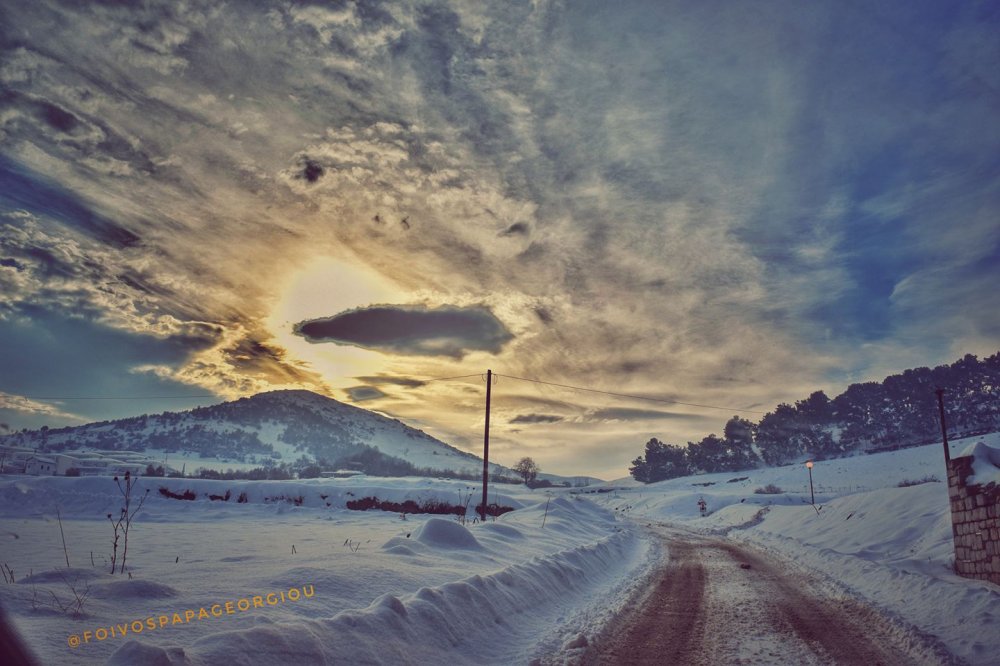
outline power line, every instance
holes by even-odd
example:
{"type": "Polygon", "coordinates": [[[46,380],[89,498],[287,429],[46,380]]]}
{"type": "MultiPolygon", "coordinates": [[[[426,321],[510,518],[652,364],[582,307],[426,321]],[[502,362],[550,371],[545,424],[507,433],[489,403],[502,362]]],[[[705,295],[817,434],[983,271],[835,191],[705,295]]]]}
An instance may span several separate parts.
{"type": "MultiPolygon", "coordinates": [[[[424,379],[416,379],[412,381],[418,381],[424,383],[429,383],[435,381],[445,381],[469,378],[476,377],[482,377],[486,376],[482,373],[476,373],[467,375],[451,377],[444,377],[424,379]]],[[[412,379],[410,378],[406,378],[398,377],[395,379],[412,379]]]]}
{"type": "Polygon", "coordinates": [[[643,400],[668,404],[672,404],[703,408],[742,412],[747,412],[757,414],[765,414],[766,412],[748,409],[685,402],[674,400],[657,398],[612,392],[602,390],[549,382],[535,379],[512,376],[498,373],[494,373],[495,376],[574,390],[589,392],[625,398],[643,400]]]}

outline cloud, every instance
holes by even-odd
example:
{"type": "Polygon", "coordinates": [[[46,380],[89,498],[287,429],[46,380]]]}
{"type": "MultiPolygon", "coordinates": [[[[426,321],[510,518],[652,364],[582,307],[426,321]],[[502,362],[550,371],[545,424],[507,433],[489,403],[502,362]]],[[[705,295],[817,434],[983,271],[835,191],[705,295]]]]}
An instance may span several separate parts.
{"type": "Polygon", "coordinates": [[[408,388],[418,388],[426,385],[426,382],[419,380],[406,377],[399,377],[387,375],[376,375],[372,376],[359,376],[354,378],[368,384],[373,384],[377,385],[386,384],[402,386],[408,388]]]}
{"type": "Polygon", "coordinates": [[[514,338],[489,309],[482,307],[451,307],[429,308],[421,306],[391,306],[385,305],[357,309],[329,317],[300,322],[294,326],[294,332],[311,342],[332,342],[357,346],[396,354],[426,356],[445,356],[460,358],[472,351],[500,352],[504,344],[514,338]]]}
{"type": "MultiPolygon", "coordinates": [[[[491,366],[513,375],[695,403],[772,406],[883,371],[942,362],[996,345],[1000,243],[996,119],[995,26],[972,6],[922,4],[901,12],[827,3],[786,3],[733,7],[714,2],[627,3],[600,11],[577,3],[347,3],[339,7],[205,1],[193,3],[18,3],[0,23],[0,341],[22,338],[40,355],[67,344],[78,354],[60,356],[57,376],[71,388],[90,373],[109,391],[120,372],[123,390],[182,388],[231,396],[294,384],[329,392],[365,384],[387,391],[379,405],[461,444],[481,410],[482,385],[433,382],[413,392],[410,378],[469,374],[476,351],[492,353],[491,366]],[[310,296],[312,307],[283,318],[274,315],[284,289],[308,263],[321,257],[363,264],[393,286],[393,295],[331,306],[329,284],[310,296]],[[355,303],[423,303],[426,307],[382,306],[408,328],[380,328],[376,311],[342,319],[355,303]],[[435,309],[460,311],[457,327],[419,318],[435,309]],[[303,338],[354,344],[307,348],[303,338]],[[289,332],[297,321],[317,334],[295,338],[289,332]],[[96,366],[89,349],[101,349],[108,362],[96,366]]],[[[631,458],[649,436],[682,442],[721,428],[728,413],[711,422],[611,411],[583,396],[549,387],[527,389],[501,379],[496,403],[504,416],[566,415],[549,427],[586,446],[545,465],[611,465],[631,458]]],[[[546,445],[527,428],[509,450],[546,445]]],[[[29,396],[4,372],[0,390],[29,396]]]]}
{"type": "Polygon", "coordinates": [[[564,420],[563,416],[544,414],[528,414],[518,415],[508,421],[511,424],[527,424],[550,423],[556,423],[564,420]]]}
{"type": "Polygon", "coordinates": [[[22,396],[9,394],[10,393],[0,392],[0,410],[8,410],[36,415],[41,415],[63,419],[73,420],[79,422],[84,422],[84,419],[76,415],[65,412],[54,405],[22,396]]]}
{"type": "Polygon", "coordinates": [[[140,242],[139,236],[121,225],[94,211],[78,197],[57,184],[0,155],[0,204],[9,209],[25,209],[37,215],[42,214],[56,219],[71,227],[78,227],[98,240],[119,248],[132,247],[140,242]]]}
{"type": "Polygon", "coordinates": [[[324,175],[325,170],[321,164],[305,156],[299,158],[301,172],[294,177],[299,178],[303,178],[310,183],[315,183],[324,175]]]}
{"type": "Polygon", "coordinates": [[[386,394],[377,388],[369,386],[358,386],[345,389],[350,399],[354,402],[359,402],[386,397],[386,394]]]}
{"type": "MultiPolygon", "coordinates": [[[[179,382],[169,377],[134,371],[142,365],[155,364],[170,368],[181,366],[213,343],[210,331],[203,335],[183,335],[159,338],[122,331],[81,316],[24,307],[18,316],[0,320],[0,364],[3,368],[5,392],[16,395],[45,397],[58,400],[73,399],[73,415],[99,421],[122,413],[123,406],[139,411],[163,411],[164,402],[144,397],[167,396],[192,396],[190,402],[168,402],[173,406],[184,408],[198,403],[196,397],[206,390],[179,382]],[[97,397],[118,400],[92,400],[97,397]]],[[[66,416],[60,409],[46,415],[53,418],[66,416]]]]}
{"type": "Polygon", "coordinates": [[[516,222],[497,235],[501,237],[518,236],[516,235],[526,236],[530,233],[530,229],[526,223],[522,222],[516,222]]]}
{"type": "Polygon", "coordinates": [[[585,418],[589,420],[601,421],[608,420],[638,421],[670,419],[691,419],[693,415],[655,410],[628,408],[605,408],[588,412],[585,418]]]}

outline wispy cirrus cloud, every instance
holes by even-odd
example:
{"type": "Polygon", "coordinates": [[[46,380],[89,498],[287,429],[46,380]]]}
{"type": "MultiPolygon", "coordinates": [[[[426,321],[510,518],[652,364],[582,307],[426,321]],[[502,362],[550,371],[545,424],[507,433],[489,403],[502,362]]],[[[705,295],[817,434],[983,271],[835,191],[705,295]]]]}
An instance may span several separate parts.
{"type": "Polygon", "coordinates": [[[74,421],[79,423],[86,422],[83,418],[62,410],[47,402],[42,402],[23,396],[0,392],[0,411],[6,410],[36,415],[41,415],[74,421]]]}
{"type": "MultiPolygon", "coordinates": [[[[997,225],[1000,133],[996,119],[995,19],[964,5],[694,2],[558,3],[376,2],[338,6],[233,4],[196,0],[127,7],[109,3],[36,2],[0,9],[0,181],[0,345],[32,329],[39,354],[57,347],[79,321],[78,338],[108,350],[124,335],[135,355],[108,352],[130,382],[231,396],[284,385],[382,395],[379,409],[424,424],[452,442],[475,441],[482,387],[467,383],[425,383],[424,379],[502,368],[513,375],[725,406],[770,405],[914,364],[931,365],[967,351],[993,353],[1000,337],[995,305],[1000,236],[997,225]],[[431,326],[433,335],[393,332],[371,315],[333,344],[295,346],[293,326],[384,303],[448,311],[483,306],[492,315],[431,326]],[[392,285],[399,300],[327,305],[345,289],[337,283],[316,284],[311,312],[287,321],[273,316],[304,265],[323,258],[363,265],[392,285]]],[[[531,395],[502,380],[497,403],[508,419],[551,414],[544,441],[525,430],[499,447],[530,447],[546,464],[620,468],[647,434],[684,441],[719,429],[725,416],[653,419],[637,412],[574,431],[584,415],[639,408],[545,388],[531,395]],[[544,444],[558,427],[585,449],[568,461],[564,441],[545,459],[544,444]]],[[[68,384],[91,367],[80,358],[49,370],[68,384]]]]}

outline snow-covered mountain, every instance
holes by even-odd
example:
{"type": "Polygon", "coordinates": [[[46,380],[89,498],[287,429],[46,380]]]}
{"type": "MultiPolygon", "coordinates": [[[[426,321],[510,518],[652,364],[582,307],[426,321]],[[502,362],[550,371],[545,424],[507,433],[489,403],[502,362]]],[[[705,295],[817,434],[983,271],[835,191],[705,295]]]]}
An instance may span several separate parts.
{"type": "MultiPolygon", "coordinates": [[[[299,461],[303,457],[332,465],[347,458],[367,455],[370,460],[373,447],[381,454],[406,461],[417,468],[471,474],[482,473],[482,458],[460,450],[402,422],[304,390],[268,392],[230,402],[183,412],[169,412],[72,427],[21,432],[0,439],[0,443],[52,452],[86,449],[146,451],[169,454],[170,460],[199,459],[257,465],[299,461]]],[[[514,476],[509,469],[491,463],[491,471],[514,476]]]]}

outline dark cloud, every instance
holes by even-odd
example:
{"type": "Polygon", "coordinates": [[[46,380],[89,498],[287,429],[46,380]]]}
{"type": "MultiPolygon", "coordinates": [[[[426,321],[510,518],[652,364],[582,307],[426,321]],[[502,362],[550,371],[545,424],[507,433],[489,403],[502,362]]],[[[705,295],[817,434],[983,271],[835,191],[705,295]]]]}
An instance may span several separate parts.
{"type": "Polygon", "coordinates": [[[243,374],[251,374],[261,377],[278,384],[289,383],[313,384],[318,380],[312,373],[305,371],[289,362],[284,350],[252,336],[248,336],[224,351],[224,357],[231,366],[243,374]]]}
{"type": "Polygon", "coordinates": [[[462,308],[448,307],[432,309],[421,306],[397,306],[385,305],[353,310],[330,317],[301,322],[295,325],[294,332],[312,342],[333,342],[393,353],[424,356],[447,356],[459,358],[472,351],[485,351],[496,353],[513,337],[500,321],[487,308],[480,306],[462,308]]]}
{"type": "Polygon", "coordinates": [[[385,375],[376,375],[374,376],[360,376],[354,378],[367,384],[384,385],[384,384],[401,386],[409,388],[416,388],[424,386],[426,382],[415,379],[403,377],[397,377],[385,375]]]}
{"type": "Polygon", "coordinates": [[[37,105],[41,118],[51,127],[65,133],[69,133],[79,125],[79,119],[73,114],[68,112],[57,105],[46,102],[39,102],[37,105]]]}
{"type": "Polygon", "coordinates": [[[6,267],[13,268],[19,272],[25,271],[25,266],[14,259],[8,258],[4,258],[0,260],[0,266],[6,267]]]}
{"type": "MultiPolygon", "coordinates": [[[[693,416],[686,414],[681,414],[663,411],[629,408],[607,408],[593,411],[587,414],[587,418],[591,420],[623,420],[628,421],[647,420],[670,419],[687,419],[693,416]]],[[[699,416],[692,418],[703,418],[699,416]]]]}
{"type": "Polygon", "coordinates": [[[388,395],[375,387],[369,386],[359,386],[345,389],[350,399],[354,402],[358,402],[385,397],[388,395]]]}
{"type": "Polygon", "coordinates": [[[0,208],[7,208],[11,210],[24,209],[39,215],[43,214],[58,220],[70,227],[85,231],[95,238],[117,248],[133,247],[139,245],[141,238],[123,226],[97,213],[75,195],[61,186],[0,155],[0,208]]]}
{"type": "Polygon", "coordinates": [[[299,161],[299,172],[295,178],[304,179],[308,182],[314,183],[321,179],[325,173],[325,169],[319,162],[307,157],[302,157],[299,161]]]}
{"type": "Polygon", "coordinates": [[[577,409],[572,403],[561,400],[522,394],[505,394],[504,401],[505,405],[512,408],[520,408],[534,410],[549,410],[564,411],[577,409]]]}
{"type": "Polygon", "coordinates": [[[527,236],[530,230],[529,226],[523,222],[516,222],[497,235],[501,237],[506,237],[518,235],[527,236]]]}
{"type": "Polygon", "coordinates": [[[57,257],[45,247],[31,246],[22,249],[22,256],[31,259],[39,274],[45,277],[53,277],[70,278],[75,277],[81,273],[80,267],[57,257]]]}
{"type": "Polygon", "coordinates": [[[508,422],[512,424],[519,424],[556,423],[564,420],[564,417],[556,415],[542,414],[523,414],[515,417],[508,422]]]}
{"type": "Polygon", "coordinates": [[[630,374],[649,369],[655,365],[654,363],[647,361],[623,361],[618,364],[618,368],[621,373],[630,374]]]}

